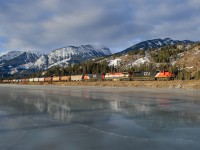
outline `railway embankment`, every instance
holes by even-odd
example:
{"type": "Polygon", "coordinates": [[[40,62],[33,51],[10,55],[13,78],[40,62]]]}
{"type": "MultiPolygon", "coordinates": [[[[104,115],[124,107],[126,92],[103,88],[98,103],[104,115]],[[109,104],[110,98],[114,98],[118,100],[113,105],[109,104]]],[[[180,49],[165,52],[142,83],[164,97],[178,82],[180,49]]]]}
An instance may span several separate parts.
{"type": "Polygon", "coordinates": [[[84,81],[70,82],[22,82],[17,84],[34,85],[44,85],[69,86],[88,86],[107,87],[126,87],[151,88],[164,88],[185,89],[189,89],[200,90],[200,80],[176,80],[172,81],[106,81],[88,82],[84,81]]]}

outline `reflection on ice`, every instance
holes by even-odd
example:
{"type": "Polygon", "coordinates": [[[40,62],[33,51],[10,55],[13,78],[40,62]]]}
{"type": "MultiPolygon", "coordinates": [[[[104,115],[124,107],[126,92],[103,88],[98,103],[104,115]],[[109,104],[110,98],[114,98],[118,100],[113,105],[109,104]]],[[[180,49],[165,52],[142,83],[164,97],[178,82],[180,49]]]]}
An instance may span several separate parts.
{"type": "MultiPolygon", "coordinates": [[[[39,89],[36,87],[28,87],[22,88],[6,87],[0,90],[0,132],[32,130],[38,129],[43,131],[45,129],[51,129],[49,134],[61,136],[62,131],[54,131],[54,127],[64,127],[63,132],[66,131],[68,134],[62,135],[70,141],[70,138],[85,137],[91,140],[95,140],[103,144],[108,144],[105,140],[113,141],[113,136],[116,138],[123,138],[127,142],[131,139],[136,145],[143,141],[152,146],[150,149],[156,149],[148,141],[155,141],[159,140],[159,144],[157,146],[165,144],[166,141],[170,141],[173,148],[177,145],[172,141],[181,142],[181,139],[189,145],[191,141],[196,143],[195,147],[200,147],[200,135],[196,133],[200,132],[200,103],[198,94],[185,93],[169,91],[156,91],[158,92],[147,90],[107,88],[108,89],[94,88],[67,87],[65,88],[43,87],[39,89]],[[86,134],[84,130],[89,130],[86,134]],[[139,140],[137,144],[135,140],[139,140]],[[69,133],[71,133],[68,138],[69,133]]],[[[115,144],[120,143],[124,140],[115,140],[115,144]]],[[[128,149],[132,149],[132,145],[130,145],[124,146],[128,149]]],[[[90,140],[82,143],[91,144],[90,140]]],[[[42,134],[47,135],[42,132],[37,134],[42,134]]],[[[1,148],[1,141],[0,143],[0,150],[1,148]]],[[[102,145],[98,143],[97,145],[102,145]]]]}
{"type": "MultiPolygon", "coordinates": [[[[118,93],[107,93],[104,91],[97,91],[97,92],[84,89],[80,90],[68,90],[63,92],[56,90],[28,90],[24,93],[9,91],[9,94],[3,96],[6,101],[1,100],[1,103],[6,103],[6,107],[12,107],[17,109],[20,113],[25,115],[31,113],[46,113],[54,119],[62,121],[69,123],[78,122],[92,122],[103,119],[111,119],[111,113],[120,113],[124,117],[129,118],[137,122],[141,126],[151,129],[155,130],[159,130],[161,128],[170,128],[183,127],[189,125],[194,126],[200,124],[200,113],[198,109],[200,104],[199,100],[194,103],[191,101],[183,101],[171,98],[166,98],[160,93],[160,97],[158,93],[155,97],[150,96],[143,98],[138,93],[131,95],[129,92],[125,95],[118,93]],[[187,107],[192,108],[193,111],[187,109],[187,107]]],[[[150,93],[146,93],[147,96],[150,93]]],[[[6,112],[1,112],[2,114],[6,112]]]]}

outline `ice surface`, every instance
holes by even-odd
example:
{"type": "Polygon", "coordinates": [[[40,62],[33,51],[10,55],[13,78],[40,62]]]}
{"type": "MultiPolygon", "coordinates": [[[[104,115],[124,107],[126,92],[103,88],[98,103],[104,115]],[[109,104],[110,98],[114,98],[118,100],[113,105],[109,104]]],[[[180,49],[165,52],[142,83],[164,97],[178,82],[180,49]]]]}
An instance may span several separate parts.
{"type": "Polygon", "coordinates": [[[199,91],[185,90],[155,89],[123,88],[73,87],[41,86],[0,85],[0,150],[12,149],[17,150],[37,149],[50,150],[63,150],[67,149],[78,150],[92,149],[99,150],[123,150],[121,149],[130,150],[136,149],[149,150],[174,150],[178,149],[187,150],[200,150],[200,96],[199,91]]]}

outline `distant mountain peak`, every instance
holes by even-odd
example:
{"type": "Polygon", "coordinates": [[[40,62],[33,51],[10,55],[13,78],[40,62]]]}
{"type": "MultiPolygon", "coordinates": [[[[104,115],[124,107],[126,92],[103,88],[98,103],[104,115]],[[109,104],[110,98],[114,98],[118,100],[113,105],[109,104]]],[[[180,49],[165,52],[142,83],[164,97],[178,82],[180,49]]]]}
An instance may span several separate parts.
{"type": "Polygon", "coordinates": [[[71,61],[75,60],[79,62],[87,60],[92,58],[105,56],[107,55],[111,55],[111,53],[109,49],[105,47],[102,46],[92,45],[87,44],[89,45],[73,46],[69,46],[57,49],[48,54],[48,62],[50,66],[55,65],[53,64],[58,65],[58,61],[59,62],[63,64],[69,63],[71,61]]]}
{"type": "Polygon", "coordinates": [[[191,44],[195,42],[188,40],[179,41],[181,40],[174,40],[170,38],[166,38],[162,39],[158,38],[159,39],[154,39],[141,42],[130,47],[119,53],[126,53],[133,50],[139,50],[141,49],[146,50],[150,48],[158,48],[169,45],[182,44],[191,44]]]}

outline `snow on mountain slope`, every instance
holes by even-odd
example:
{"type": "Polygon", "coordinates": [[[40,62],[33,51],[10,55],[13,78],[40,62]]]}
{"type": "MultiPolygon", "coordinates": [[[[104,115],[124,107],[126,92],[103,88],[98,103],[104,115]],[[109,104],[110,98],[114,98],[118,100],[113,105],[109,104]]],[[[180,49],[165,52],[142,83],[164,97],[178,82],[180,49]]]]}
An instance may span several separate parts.
{"type": "Polygon", "coordinates": [[[121,54],[128,53],[130,51],[137,50],[141,50],[141,49],[145,50],[154,48],[158,48],[169,45],[182,44],[191,44],[195,43],[193,41],[185,40],[181,41],[177,40],[173,40],[170,38],[166,38],[164,39],[155,39],[141,42],[128,48],[121,52],[119,53],[121,54]]]}
{"type": "Polygon", "coordinates": [[[0,57],[8,53],[5,52],[0,52],[0,57]]]}
{"type": "Polygon", "coordinates": [[[65,47],[63,48],[57,49],[51,52],[48,56],[48,63],[49,65],[53,65],[55,63],[59,62],[63,62],[62,60],[70,61],[71,60],[75,60],[80,62],[85,60],[97,57],[99,57],[107,55],[111,55],[111,53],[108,48],[102,47],[103,46],[87,45],[82,45],[78,47],[72,46],[65,47]]]}
{"type": "Polygon", "coordinates": [[[150,63],[150,61],[145,55],[145,57],[137,59],[137,60],[132,63],[132,66],[140,66],[142,64],[146,63],[150,63]]]}
{"type": "MultiPolygon", "coordinates": [[[[95,51],[98,51],[104,55],[111,55],[112,54],[108,48],[101,46],[94,45],[90,45],[92,49],[93,47],[95,51]]],[[[87,46],[89,46],[88,44],[87,46]]]]}
{"type": "Polygon", "coordinates": [[[0,57],[0,61],[8,61],[16,58],[16,60],[19,56],[20,57],[22,62],[23,61],[26,63],[31,60],[32,61],[37,60],[35,59],[39,59],[37,58],[41,56],[42,55],[38,52],[24,51],[11,51],[6,53],[5,53],[1,56],[0,57]]]}
{"type": "Polygon", "coordinates": [[[40,53],[36,52],[24,52],[25,55],[24,60],[27,64],[28,63],[31,61],[31,62],[35,62],[41,55],[40,53]]]}
{"type": "Polygon", "coordinates": [[[43,69],[47,68],[47,56],[43,54],[44,55],[42,55],[34,62],[29,62],[25,64],[23,64],[17,67],[17,69],[31,69],[35,68],[39,69],[43,69]]]}
{"type": "Polygon", "coordinates": [[[3,53],[1,57],[0,55],[0,61],[9,60],[13,59],[13,58],[17,57],[24,52],[20,51],[9,51],[11,52],[3,53]]]}
{"type": "Polygon", "coordinates": [[[38,58],[35,62],[33,66],[40,69],[44,69],[47,68],[48,63],[48,59],[46,55],[43,54],[43,55],[38,58]]]}
{"type": "Polygon", "coordinates": [[[120,59],[114,59],[109,61],[109,66],[118,66],[120,61],[122,60],[120,59]]]}
{"type": "Polygon", "coordinates": [[[62,65],[63,66],[68,65],[70,60],[71,60],[71,58],[68,58],[64,59],[55,63],[54,63],[51,65],[47,67],[50,68],[54,66],[62,65]]]}

